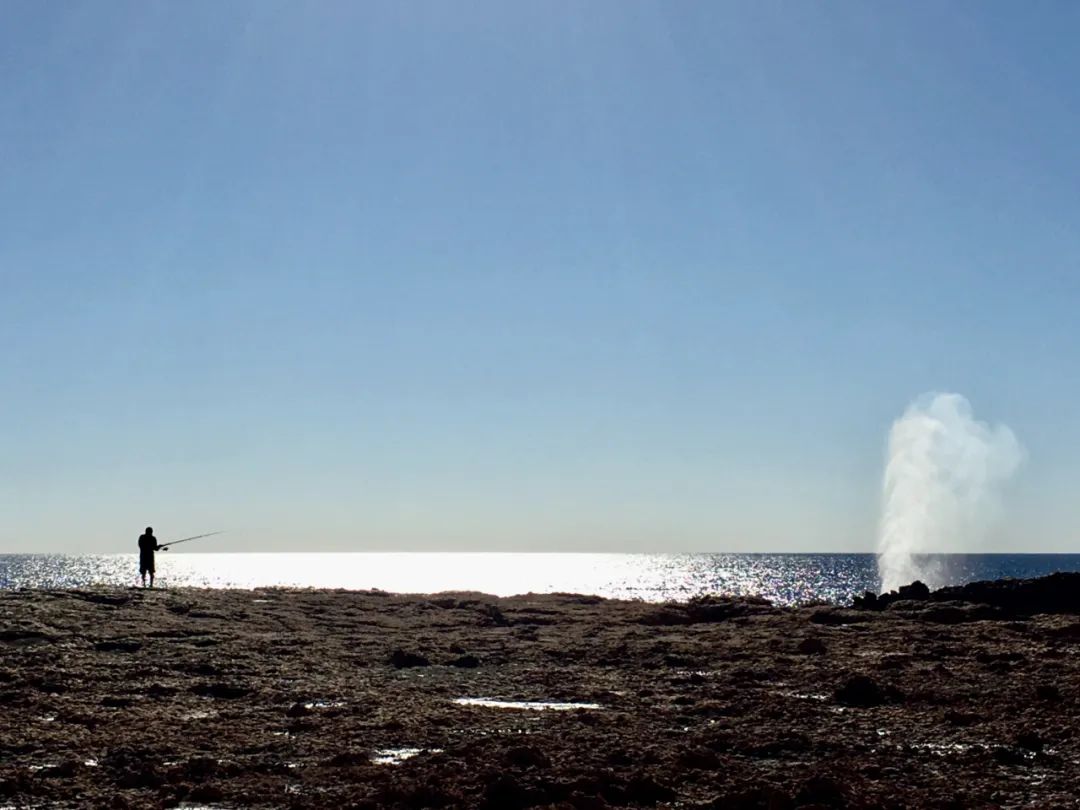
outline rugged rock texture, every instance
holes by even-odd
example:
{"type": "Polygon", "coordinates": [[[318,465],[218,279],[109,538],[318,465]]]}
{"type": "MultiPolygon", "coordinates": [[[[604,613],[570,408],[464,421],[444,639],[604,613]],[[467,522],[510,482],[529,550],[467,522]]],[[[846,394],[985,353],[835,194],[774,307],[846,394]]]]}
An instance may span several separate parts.
{"type": "Polygon", "coordinates": [[[931,620],[953,623],[957,621],[1004,617],[1025,617],[1040,614],[1080,614],[1080,572],[1062,572],[1044,577],[1031,579],[1011,579],[977,582],[930,591],[924,583],[916,582],[891,592],[879,595],[868,592],[862,597],[856,597],[853,604],[856,608],[874,610],[890,609],[932,613],[936,617],[931,620]]]}
{"type": "Polygon", "coordinates": [[[818,607],[778,610],[759,600],[708,600],[665,606],[565,595],[497,599],[475,594],[443,594],[433,597],[322,591],[0,591],[0,806],[98,807],[525,807],[846,808],[1077,807],[1080,755],[1080,619],[1071,613],[1076,579],[1053,577],[1029,583],[983,583],[943,592],[886,597],[872,610],[818,607]],[[597,708],[533,710],[514,704],[523,701],[583,702],[597,708]],[[501,704],[457,703],[457,698],[490,698],[501,704]]]}

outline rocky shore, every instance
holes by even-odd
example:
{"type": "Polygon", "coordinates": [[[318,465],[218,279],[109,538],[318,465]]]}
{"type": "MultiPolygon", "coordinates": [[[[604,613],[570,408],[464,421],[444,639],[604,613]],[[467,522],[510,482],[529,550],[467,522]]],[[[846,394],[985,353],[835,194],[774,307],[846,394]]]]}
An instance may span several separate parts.
{"type": "Polygon", "coordinates": [[[1057,575],[1023,583],[978,584],[931,593],[924,588],[857,601],[857,607],[776,608],[759,599],[711,599],[665,606],[568,595],[497,598],[476,594],[400,596],[374,592],[307,591],[97,590],[0,592],[0,807],[370,807],[591,808],[647,806],[691,808],[1080,808],[1080,575],[1057,575]]]}

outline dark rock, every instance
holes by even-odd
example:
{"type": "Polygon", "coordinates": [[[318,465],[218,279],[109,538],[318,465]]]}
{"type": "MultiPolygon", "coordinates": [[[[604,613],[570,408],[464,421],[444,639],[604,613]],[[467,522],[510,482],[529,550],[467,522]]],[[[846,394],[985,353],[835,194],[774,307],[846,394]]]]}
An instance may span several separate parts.
{"type": "Polygon", "coordinates": [[[686,611],[691,623],[707,623],[723,621],[733,618],[758,613],[772,609],[772,604],[766,598],[750,596],[734,598],[711,597],[707,596],[693,599],[686,604],[686,611]]]}
{"type": "Polygon", "coordinates": [[[1023,765],[1030,764],[1034,759],[1034,754],[1024,750],[1008,746],[998,746],[993,749],[992,756],[997,763],[1004,765],[1023,765]]]}
{"type": "Polygon", "coordinates": [[[684,604],[668,604],[639,616],[638,623],[654,626],[675,626],[726,621],[735,618],[764,613],[774,610],[771,602],[761,597],[726,597],[707,596],[695,598],[684,604]]]}
{"type": "Polygon", "coordinates": [[[639,775],[630,780],[625,789],[625,796],[631,802],[651,806],[661,802],[670,802],[676,799],[678,793],[670,787],[658,782],[650,775],[639,775]]]}
{"type": "Polygon", "coordinates": [[[462,655],[451,662],[451,665],[458,668],[476,668],[480,666],[480,659],[473,655],[467,654],[466,655],[462,655]]]}
{"type": "Polygon", "coordinates": [[[102,592],[74,590],[70,592],[70,597],[91,603],[115,607],[124,606],[131,602],[131,596],[124,594],[106,593],[102,592]]]}
{"type": "Polygon", "coordinates": [[[988,606],[976,605],[929,605],[916,616],[919,620],[943,624],[957,624],[994,618],[994,610],[988,606]]]}
{"type": "Polygon", "coordinates": [[[878,666],[884,670],[897,670],[904,669],[910,666],[914,660],[913,656],[906,654],[885,654],[880,660],[878,666]]]}
{"type": "Polygon", "coordinates": [[[1073,623],[1063,626],[1050,628],[1046,633],[1048,638],[1072,641],[1080,641],[1080,623],[1073,623]]]}
{"type": "Polygon", "coordinates": [[[0,797],[10,797],[29,792],[33,789],[33,785],[25,774],[17,774],[8,778],[0,778],[0,797]]]}
{"type": "Polygon", "coordinates": [[[132,789],[155,789],[160,787],[166,782],[163,776],[153,765],[140,765],[120,774],[116,779],[116,784],[123,788],[132,789]]]}
{"type": "Polygon", "coordinates": [[[1048,702],[1061,702],[1063,698],[1061,693],[1057,686],[1050,684],[1039,684],[1036,688],[1036,697],[1040,700],[1048,702]]]}
{"type": "Polygon", "coordinates": [[[494,604],[485,605],[483,624],[490,626],[507,627],[511,625],[511,621],[507,619],[500,608],[494,604]]]}
{"type": "Polygon", "coordinates": [[[716,810],[789,810],[794,807],[794,801],[788,794],[777,788],[770,786],[765,786],[723,795],[712,802],[710,807],[716,810]]]}
{"type": "Polygon", "coordinates": [[[684,611],[671,608],[662,608],[645,614],[638,620],[642,624],[652,626],[677,626],[690,624],[690,620],[684,611]]]}
{"type": "Polygon", "coordinates": [[[828,626],[838,626],[861,623],[868,621],[868,617],[860,612],[854,610],[833,608],[829,609],[819,610],[812,613],[809,619],[811,623],[828,626]]]}
{"type": "Polygon", "coordinates": [[[802,639],[797,648],[798,652],[805,655],[818,655],[826,653],[827,649],[825,644],[821,639],[814,637],[802,639]]]}
{"type": "Polygon", "coordinates": [[[218,787],[212,784],[203,784],[193,788],[187,798],[193,802],[204,802],[209,803],[222,801],[225,797],[224,792],[218,787]]]}
{"type": "Polygon", "coordinates": [[[977,714],[970,712],[951,710],[945,714],[944,719],[950,724],[957,727],[968,727],[976,724],[982,720],[982,717],[977,714]]]}
{"type": "Polygon", "coordinates": [[[681,768],[704,770],[717,770],[722,767],[723,761],[717,753],[708,748],[693,748],[681,752],[677,759],[677,765],[681,768]]]}
{"type": "Polygon", "coordinates": [[[124,639],[112,639],[97,642],[94,646],[95,650],[99,652],[118,652],[131,653],[136,652],[142,647],[142,643],[136,640],[124,639]]]}
{"type": "Polygon", "coordinates": [[[551,767],[551,761],[544,753],[535,747],[527,746],[521,746],[512,748],[506,752],[505,759],[509,764],[519,768],[540,768],[542,769],[551,767]]]}
{"type": "Polygon", "coordinates": [[[496,776],[487,786],[485,792],[486,806],[492,810],[517,810],[548,803],[546,794],[542,791],[525,785],[511,775],[505,773],[496,776]]]}
{"type": "Polygon", "coordinates": [[[148,696],[158,698],[172,697],[178,693],[180,689],[160,684],[151,684],[141,691],[148,696]]]}
{"type": "Polygon", "coordinates": [[[1080,614],[1080,572],[1059,572],[1048,576],[1026,580],[1010,579],[977,582],[947,587],[931,592],[921,583],[916,582],[890,593],[879,595],[872,604],[865,598],[856,598],[853,605],[863,609],[884,607],[899,601],[922,601],[963,603],[987,606],[1003,618],[1021,618],[1039,614],[1080,614]]]}
{"type": "Polygon", "coordinates": [[[184,671],[198,675],[213,677],[222,675],[223,671],[218,667],[205,662],[201,662],[192,666],[187,666],[183,667],[184,671]]]}
{"type": "Polygon", "coordinates": [[[920,581],[915,581],[909,585],[901,586],[898,590],[897,594],[899,600],[913,600],[920,601],[928,599],[930,594],[930,590],[928,586],[920,581]]]}
{"type": "Polygon", "coordinates": [[[100,702],[102,706],[110,708],[126,708],[131,706],[135,702],[131,698],[120,696],[107,696],[102,698],[100,702]]]}
{"type": "Polygon", "coordinates": [[[312,713],[312,710],[307,707],[303,702],[295,702],[285,712],[286,716],[292,718],[304,717],[312,713]]]}
{"type": "Polygon", "coordinates": [[[1037,733],[1028,731],[1020,733],[1016,738],[1015,742],[1017,746],[1023,749],[1037,753],[1041,753],[1045,746],[1045,742],[1041,736],[1037,733]]]}
{"type": "Polygon", "coordinates": [[[990,665],[1001,663],[1011,664],[1020,662],[1026,660],[1026,656],[1022,653],[1018,651],[996,652],[981,651],[975,654],[975,660],[981,664],[990,665]]]}
{"type": "Polygon", "coordinates": [[[362,753],[350,751],[338,753],[326,762],[328,765],[334,767],[349,767],[362,765],[366,764],[370,761],[370,757],[362,753]]]}
{"type": "Polygon", "coordinates": [[[741,742],[736,747],[736,752],[749,757],[763,759],[778,759],[794,754],[803,754],[811,750],[812,742],[805,734],[780,732],[772,735],[765,735],[741,742]]]}
{"type": "Polygon", "coordinates": [[[0,642],[22,645],[55,641],[54,636],[41,630],[22,628],[5,628],[0,630],[0,642]]]}
{"type": "Polygon", "coordinates": [[[420,667],[425,667],[430,665],[429,659],[424,656],[419,654],[406,652],[400,649],[396,649],[392,654],[390,658],[390,663],[397,669],[420,667]]]}
{"type": "Polygon", "coordinates": [[[796,805],[812,805],[820,807],[837,808],[846,807],[848,803],[844,790],[838,781],[829,777],[821,776],[815,776],[804,782],[795,797],[796,805]]]}
{"type": "Polygon", "coordinates": [[[835,692],[835,698],[837,702],[843,705],[855,707],[871,707],[889,703],[899,702],[903,699],[901,693],[893,687],[889,686],[883,688],[871,678],[865,675],[857,675],[850,678],[839,688],[835,692]]]}
{"type": "Polygon", "coordinates": [[[50,678],[34,678],[27,682],[34,686],[39,691],[46,694],[63,694],[67,692],[68,688],[66,684],[50,678]]]}
{"type": "Polygon", "coordinates": [[[196,685],[191,688],[191,692],[198,695],[218,699],[238,699],[252,694],[253,690],[246,686],[221,683],[196,685]]]}
{"type": "Polygon", "coordinates": [[[73,760],[65,760],[64,762],[48,767],[42,769],[39,773],[42,778],[49,778],[70,779],[75,776],[80,767],[79,763],[73,760]]]}
{"type": "Polygon", "coordinates": [[[205,780],[212,777],[218,773],[219,767],[216,759],[209,757],[193,757],[186,762],[184,766],[184,770],[188,778],[195,780],[205,780]]]}
{"type": "Polygon", "coordinates": [[[853,602],[853,607],[861,609],[872,610],[879,609],[878,601],[878,597],[876,593],[867,590],[861,597],[855,596],[853,602]]]}

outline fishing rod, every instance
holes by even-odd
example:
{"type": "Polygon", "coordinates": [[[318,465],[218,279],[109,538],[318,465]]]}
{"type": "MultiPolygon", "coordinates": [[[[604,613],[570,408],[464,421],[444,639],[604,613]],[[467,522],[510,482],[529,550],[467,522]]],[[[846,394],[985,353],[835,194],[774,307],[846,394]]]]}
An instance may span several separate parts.
{"type": "Polygon", "coordinates": [[[214,532],[188,537],[182,539],[171,541],[158,547],[160,549],[165,549],[173,545],[222,534],[225,531],[216,531],[214,532]]]}

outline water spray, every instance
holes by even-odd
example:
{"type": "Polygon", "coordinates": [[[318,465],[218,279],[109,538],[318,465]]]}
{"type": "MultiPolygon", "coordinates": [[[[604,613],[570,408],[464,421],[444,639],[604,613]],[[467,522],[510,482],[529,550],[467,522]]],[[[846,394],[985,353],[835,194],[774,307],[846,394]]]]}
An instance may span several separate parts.
{"type": "Polygon", "coordinates": [[[1000,490],[1021,464],[1025,452],[1007,425],[992,425],[975,420],[968,399],[953,393],[926,394],[913,402],[890,430],[883,486],[883,502],[878,544],[878,567],[882,591],[892,590],[917,579],[934,588],[948,584],[948,573],[941,561],[929,555],[979,549],[986,532],[997,516],[1000,490]]]}

